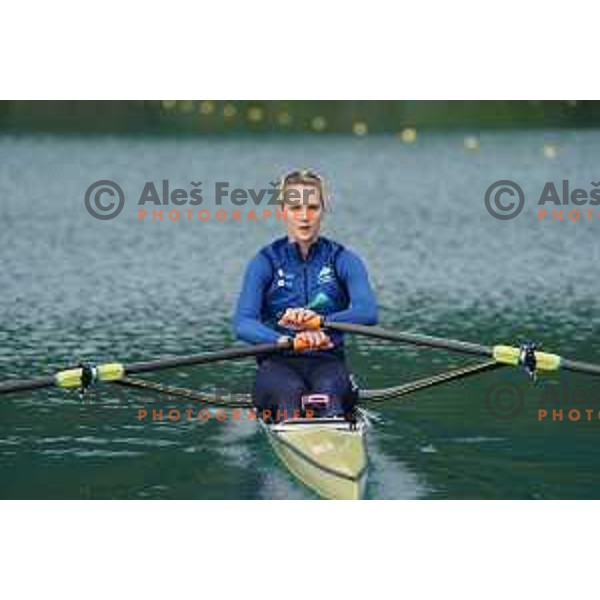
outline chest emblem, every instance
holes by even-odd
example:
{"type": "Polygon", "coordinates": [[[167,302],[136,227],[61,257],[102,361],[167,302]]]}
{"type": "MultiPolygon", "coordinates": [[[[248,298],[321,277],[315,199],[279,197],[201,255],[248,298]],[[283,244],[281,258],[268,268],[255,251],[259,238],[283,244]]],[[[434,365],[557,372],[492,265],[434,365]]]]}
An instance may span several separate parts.
{"type": "Polygon", "coordinates": [[[317,279],[318,283],[321,284],[329,283],[333,280],[334,276],[333,270],[331,266],[326,265],[321,268],[318,274],[317,279]]]}

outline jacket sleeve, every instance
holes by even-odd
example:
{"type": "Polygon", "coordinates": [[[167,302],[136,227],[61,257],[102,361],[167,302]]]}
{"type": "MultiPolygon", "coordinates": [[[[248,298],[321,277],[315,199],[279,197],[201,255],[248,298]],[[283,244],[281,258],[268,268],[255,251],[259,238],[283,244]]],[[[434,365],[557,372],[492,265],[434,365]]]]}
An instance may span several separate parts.
{"type": "Polygon", "coordinates": [[[348,250],[343,250],[337,259],[336,268],[338,274],[345,283],[349,296],[349,307],[344,310],[328,315],[327,320],[334,322],[344,322],[367,325],[373,325],[377,323],[378,315],[376,298],[370,283],[366,268],[362,260],[355,254],[348,250]]]}
{"type": "Polygon", "coordinates": [[[267,258],[260,253],[251,260],[248,266],[243,280],[242,289],[238,299],[234,319],[234,326],[235,334],[238,339],[252,344],[275,343],[281,334],[261,322],[261,311],[264,294],[272,279],[272,268],[267,258]]]}

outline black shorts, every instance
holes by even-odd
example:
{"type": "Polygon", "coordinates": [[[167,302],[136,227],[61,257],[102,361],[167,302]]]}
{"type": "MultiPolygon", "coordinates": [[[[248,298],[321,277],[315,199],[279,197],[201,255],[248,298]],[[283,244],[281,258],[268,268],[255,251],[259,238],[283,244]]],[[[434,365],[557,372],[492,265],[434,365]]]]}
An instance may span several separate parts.
{"type": "Polygon", "coordinates": [[[358,391],[346,366],[344,359],[331,354],[319,356],[312,354],[308,356],[297,355],[289,356],[273,356],[262,359],[258,366],[253,397],[255,406],[260,410],[271,409],[276,420],[292,419],[294,410],[301,410],[302,396],[308,394],[325,394],[329,396],[329,407],[318,416],[339,416],[351,414],[357,399],[358,391]]]}

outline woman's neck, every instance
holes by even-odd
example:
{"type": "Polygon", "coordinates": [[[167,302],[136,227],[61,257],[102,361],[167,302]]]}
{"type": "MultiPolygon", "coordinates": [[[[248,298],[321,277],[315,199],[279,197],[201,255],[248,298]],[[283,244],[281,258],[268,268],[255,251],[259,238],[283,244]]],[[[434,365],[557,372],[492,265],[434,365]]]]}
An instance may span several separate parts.
{"type": "Polygon", "coordinates": [[[317,242],[318,238],[311,241],[307,242],[300,241],[289,238],[290,242],[297,244],[302,258],[304,261],[308,257],[311,247],[317,242]]]}

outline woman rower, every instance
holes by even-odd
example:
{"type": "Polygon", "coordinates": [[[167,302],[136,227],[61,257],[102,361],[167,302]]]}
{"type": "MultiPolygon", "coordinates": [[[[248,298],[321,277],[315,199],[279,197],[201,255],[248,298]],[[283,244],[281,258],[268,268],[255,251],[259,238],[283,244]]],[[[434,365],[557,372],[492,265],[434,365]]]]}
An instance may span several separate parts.
{"type": "Polygon", "coordinates": [[[341,245],[320,235],[321,222],[329,204],[322,178],[314,172],[304,170],[289,173],[281,180],[280,201],[287,229],[287,235],[262,248],[247,267],[234,319],[235,332],[238,338],[251,344],[276,343],[291,350],[259,358],[253,397],[255,405],[260,411],[269,410],[277,421],[291,419],[311,400],[310,395],[318,394],[313,406],[319,405],[318,416],[344,416],[351,418],[357,394],[345,362],[342,333],[326,331],[326,321],[346,322],[371,325],[377,322],[376,301],[365,266],[358,256],[341,245]]]}

